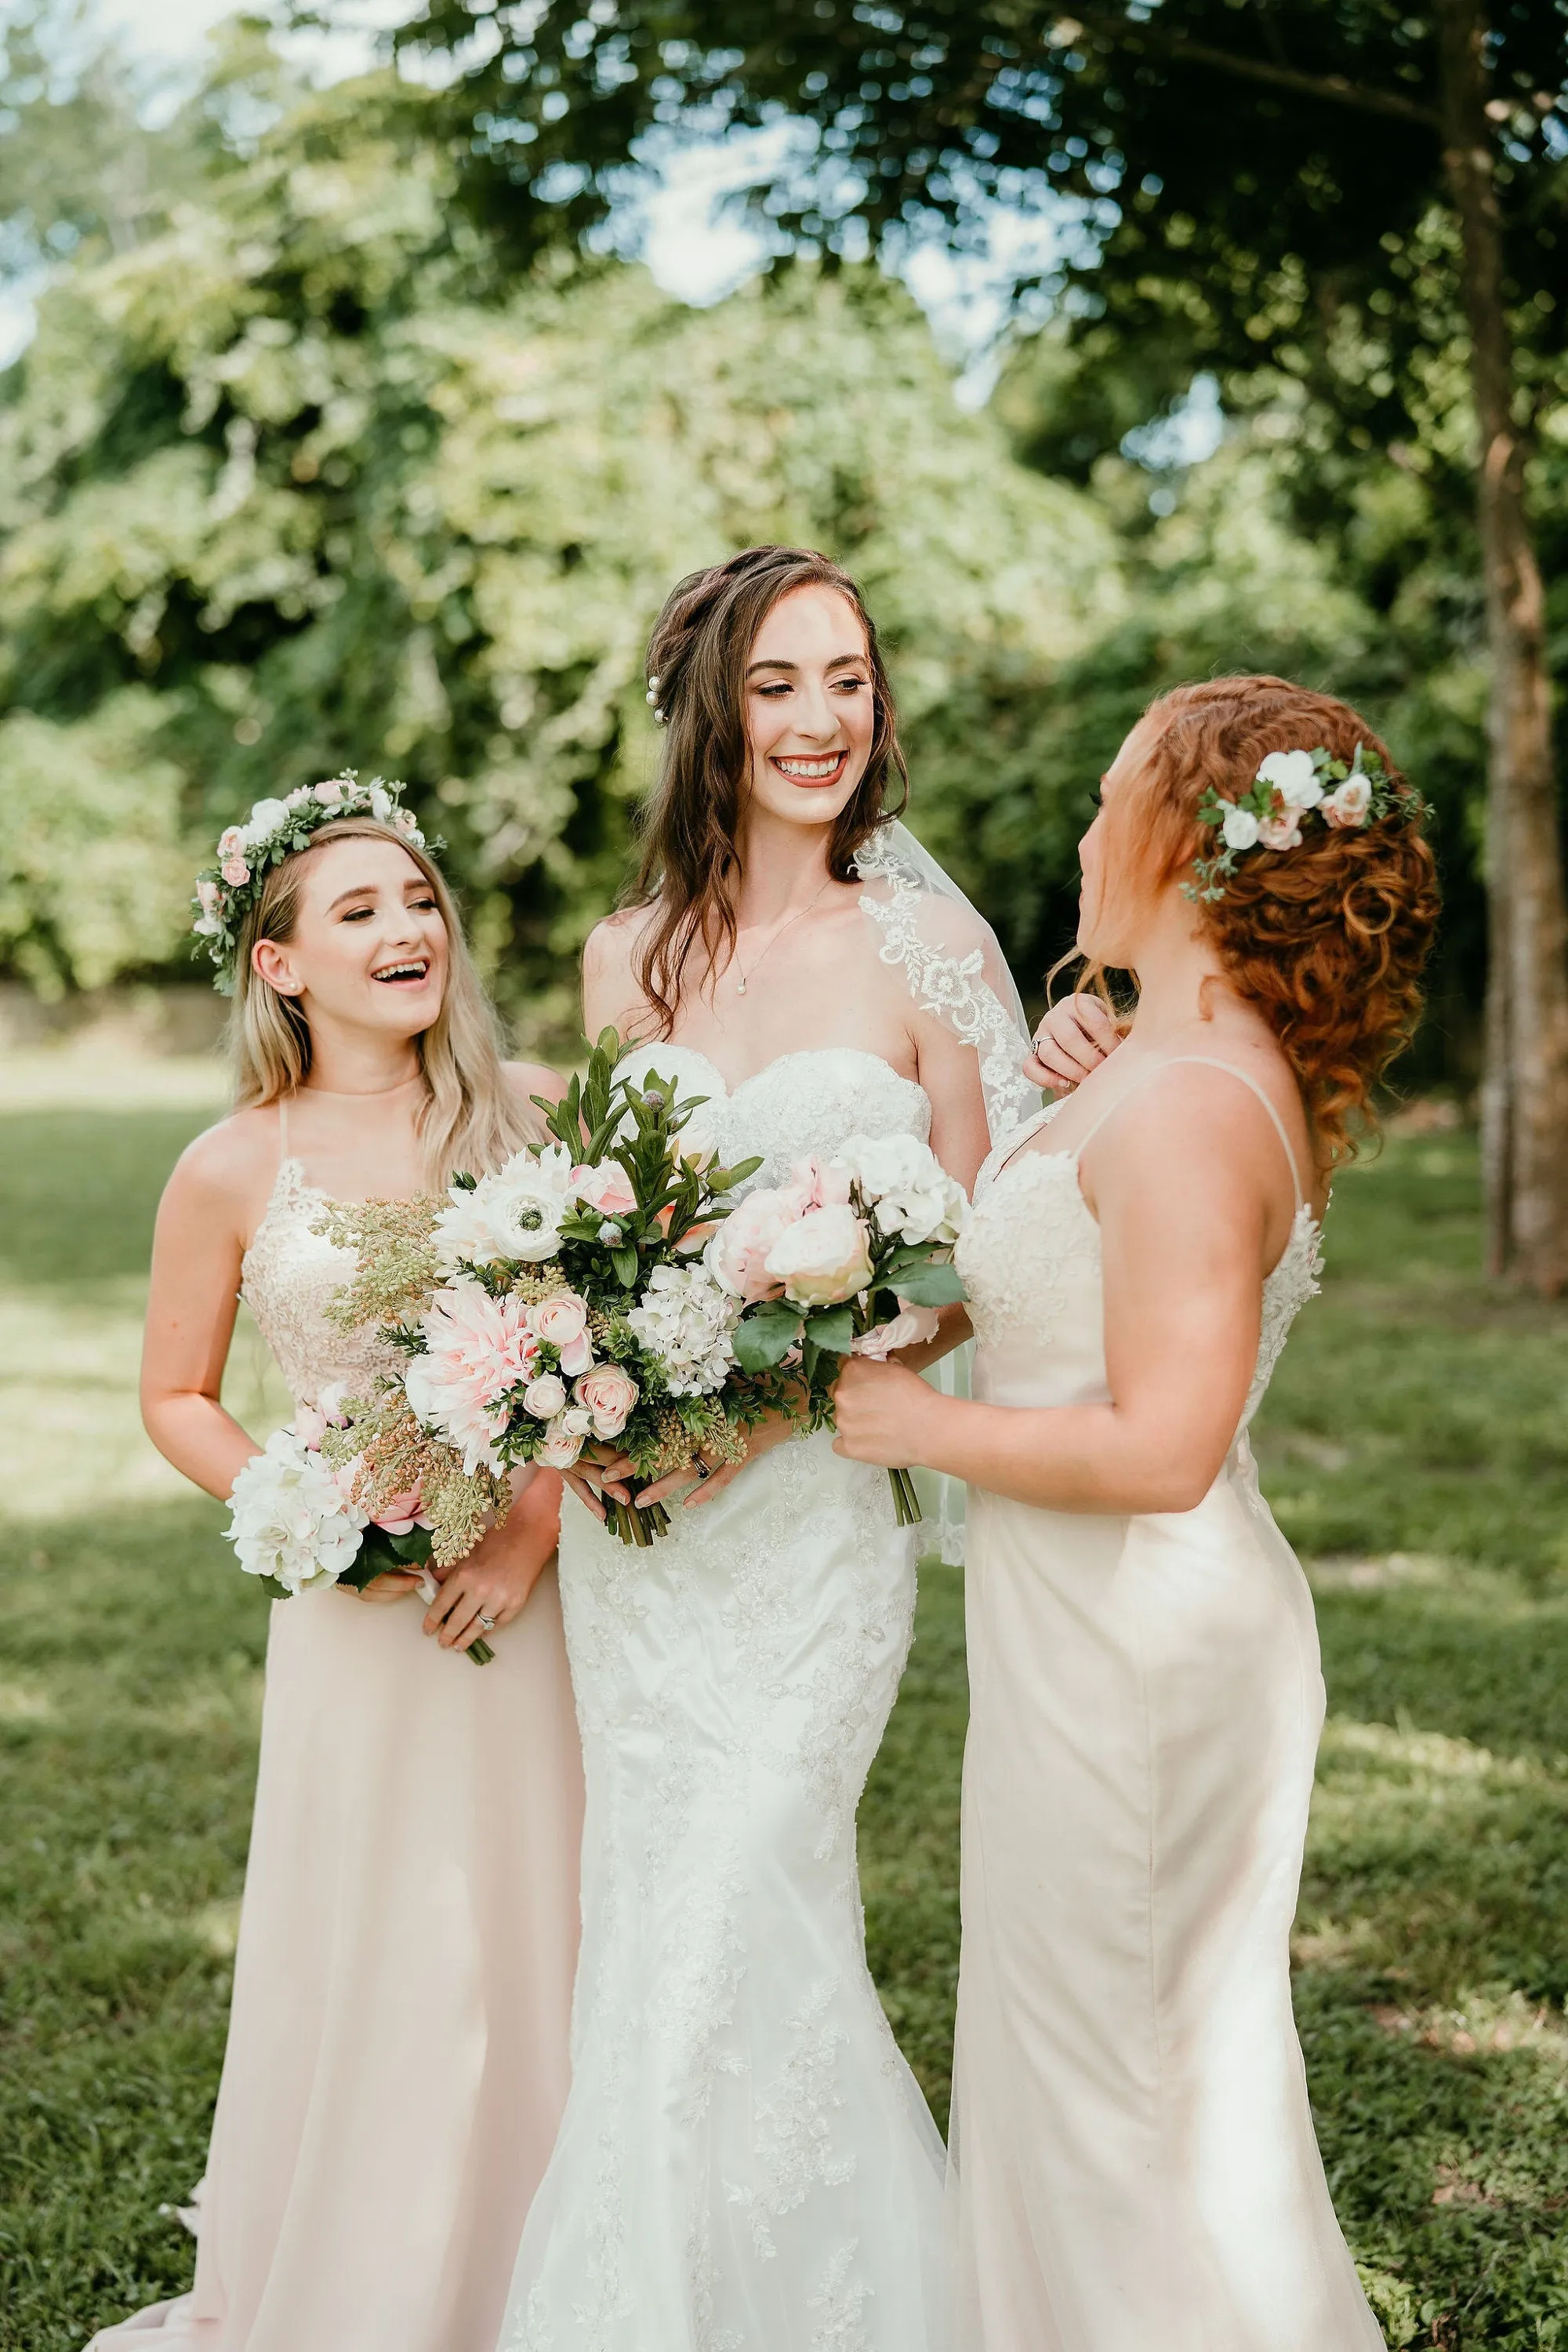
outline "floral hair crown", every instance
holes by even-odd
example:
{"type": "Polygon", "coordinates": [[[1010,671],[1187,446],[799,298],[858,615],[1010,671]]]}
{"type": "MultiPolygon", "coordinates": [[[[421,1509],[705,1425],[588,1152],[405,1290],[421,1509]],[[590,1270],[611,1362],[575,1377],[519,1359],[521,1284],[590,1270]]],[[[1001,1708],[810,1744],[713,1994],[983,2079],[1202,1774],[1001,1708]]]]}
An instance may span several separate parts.
{"type": "Polygon", "coordinates": [[[353,771],[345,771],[335,779],[297,788],[284,798],[264,798],[254,804],[245,823],[226,828],[218,840],[216,863],[202,871],[195,883],[194,934],[205,943],[217,971],[216,985],[225,995],[234,992],[240,929],[268,872],[287,857],[308,847],[313,835],[325,824],[348,817],[367,815],[392,826],[416,847],[426,845],[412,812],[400,804],[403,784],[376,778],[361,783],[353,771]]]}
{"type": "Polygon", "coordinates": [[[1392,780],[1380,757],[1359,742],[1349,764],[1322,747],[1274,751],[1263,758],[1250,790],[1226,800],[1211,784],[1196,810],[1199,824],[1218,829],[1220,841],[1209,855],[1194,859],[1194,882],[1183,885],[1184,895],[1202,903],[1223,898],[1225,879],[1234,872],[1239,857],[1257,848],[1280,853],[1300,845],[1303,822],[1312,819],[1332,830],[1357,830],[1394,813],[1419,821],[1426,814],[1425,803],[1409,787],[1392,780]]]}

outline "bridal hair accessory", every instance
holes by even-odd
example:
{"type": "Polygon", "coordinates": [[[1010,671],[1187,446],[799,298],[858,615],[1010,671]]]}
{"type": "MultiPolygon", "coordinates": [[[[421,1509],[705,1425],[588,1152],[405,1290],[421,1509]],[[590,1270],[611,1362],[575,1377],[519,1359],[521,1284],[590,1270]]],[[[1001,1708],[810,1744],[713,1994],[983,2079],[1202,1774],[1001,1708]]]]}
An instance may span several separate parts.
{"type": "Polygon", "coordinates": [[[217,973],[215,984],[226,996],[234,992],[240,929],[268,869],[309,846],[312,835],[324,824],[348,817],[367,815],[392,826],[415,846],[425,847],[425,838],[411,811],[401,805],[403,783],[376,777],[362,783],[353,771],[345,771],[334,779],[297,788],[285,797],[258,800],[243,824],[227,827],[218,840],[216,863],[201,872],[195,883],[194,934],[205,941],[217,973]]]}
{"type": "Polygon", "coordinates": [[[656,721],[661,725],[668,724],[668,713],[658,703],[660,679],[658,675],[650,673],[645,700],[652,709],[656,721]]]}
{"type": "Polygon", "coordinates": [[[1258,847],[1279,853],[1300,845],[1303,822],[1312,818],[1332,830],[1356,830],[1394,813],[1418,822],[1426,813],[1425,803],[1410,788],[1391,779],[1379,756],[1358,742],[1349,766],[1323,747],[1274,751],[1263,758],[1252,787],[1231,801],[1210,785],[1197,810],[1198,824],[1219,830],[1220,843],[1211,855],[1194,859],[1194,882],[1182,885],[1184,895],[1199,903],[1218,901],[1239,857],[1258,847]]]}

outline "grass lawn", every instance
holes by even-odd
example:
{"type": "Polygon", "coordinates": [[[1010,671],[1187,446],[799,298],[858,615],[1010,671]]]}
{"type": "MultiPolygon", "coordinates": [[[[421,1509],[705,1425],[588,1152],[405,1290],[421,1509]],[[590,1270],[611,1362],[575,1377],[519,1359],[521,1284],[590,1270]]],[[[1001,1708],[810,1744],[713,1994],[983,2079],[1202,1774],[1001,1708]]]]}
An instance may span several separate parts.
{"type": "MultiPolygon", "coordinates": [[[[1466,1138],[1403,1140],[1342,1181],[1330,1227],[1328,1294],[1301,1318],[1267,1407],[1258,1446],[1277,1513],[1315,1570],[1331,1707],[1298,1933],[1297,2008],[1331,2183],[1391,2343],[1446,2348],[1568,2347],[1568,1313],[1491,1293],[1477,1276],[1475,1154],[1466,1138]]],[[[152,1211],[168,1162],[200,1115],[178,1108],[153,1113],[0,1112],[0,1369],[5,1514],[0,1519],[0,2346],[4,2352],[68,2352],[100,2321],[187,2282],[190,2243],[159,2208],[182,2199],[201,2173],[248,1824],[265,1606],[219,1552],[219,1513],[159,1474],[133,1433],[133,1329],[152,1211]]],[[[870,1939],[887,2008],[940,2113],[944,2112],[957,1941],[957,1785],[964,1713],[960,1578],[935,1568],[924,1575],[918,1646],[861,1817],[870,1939]]],[[[237,1402],[266,1412],[269,1392],[247,1356],[237,1402]]]]}

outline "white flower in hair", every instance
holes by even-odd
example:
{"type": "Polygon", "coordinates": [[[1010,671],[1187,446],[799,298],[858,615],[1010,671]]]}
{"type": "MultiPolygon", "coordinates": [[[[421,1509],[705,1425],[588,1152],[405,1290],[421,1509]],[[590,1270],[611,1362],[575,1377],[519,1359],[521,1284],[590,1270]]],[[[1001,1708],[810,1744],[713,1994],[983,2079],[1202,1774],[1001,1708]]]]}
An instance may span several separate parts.
{"type": "Polygon", "coordinates": [[[1258,780],[1274,787],[1289,809],[1314,809],[1324,796],[1313,754],[1305,749],[1271,752],[1261,761],[1258,772],[1258,780]]]}
{"type": "Polygon", "coordinates": [[[1259,820],[1254,812],[1227,803],[1225,808],[1222,829],[1224,843],[1231,850],[1245,850],[1256,845],[1259,835],[1259,820]]]}

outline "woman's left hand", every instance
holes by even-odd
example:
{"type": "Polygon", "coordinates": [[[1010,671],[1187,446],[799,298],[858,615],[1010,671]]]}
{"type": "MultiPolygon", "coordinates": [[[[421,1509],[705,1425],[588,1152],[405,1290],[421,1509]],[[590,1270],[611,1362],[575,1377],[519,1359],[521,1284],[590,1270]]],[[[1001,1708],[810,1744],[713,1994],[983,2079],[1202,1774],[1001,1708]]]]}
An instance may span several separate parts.
{"type": "Polygon", "coordinates": [[[505,1628],[521,1612],[542,1570],[555,1550],[559,1531],[561,1481],[555,1473],[539,1469],[516,1497],[505,1521],[489,1530],[473,1549],[447,1571],[424,1621],[424,1631],[447,1648],[462,1649],[505,1628]]]}
{"type": "Polygon", "coordinates": [[[921,1433],[931,1408],[943,1401],[917,1373],[895,1362],[879,1363],[859,1357],[847,1360],[833,1390],[837,1433],[833,1449],[840,1455],[889,1468],[904,1468],[925,1458],[921,1433]]]}

